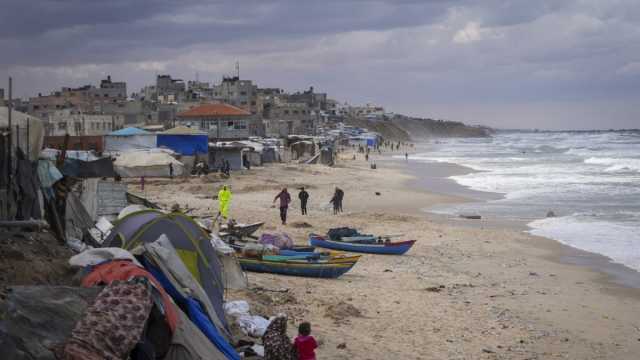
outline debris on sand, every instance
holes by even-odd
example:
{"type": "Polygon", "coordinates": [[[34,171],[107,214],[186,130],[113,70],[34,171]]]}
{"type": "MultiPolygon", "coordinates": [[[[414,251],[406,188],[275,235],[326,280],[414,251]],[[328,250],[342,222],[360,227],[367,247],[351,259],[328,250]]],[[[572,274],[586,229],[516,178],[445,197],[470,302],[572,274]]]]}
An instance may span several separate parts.
{"type": "Polygon", "coordinates": [[[327,308],[325,312],[325,316],[335,320],[344,320],[350,317],[363,317],[362,313],[359,309],[352,305],[345,302],[341,301],[336,304],[330,305],[327,308]]]}
{"type": "Polygon", "coordinates": [[[291,227],[296,228],[311,228],[314,226],[306,222],[303,221],[299,222],[294,222],[290,224],[291,227]]]}

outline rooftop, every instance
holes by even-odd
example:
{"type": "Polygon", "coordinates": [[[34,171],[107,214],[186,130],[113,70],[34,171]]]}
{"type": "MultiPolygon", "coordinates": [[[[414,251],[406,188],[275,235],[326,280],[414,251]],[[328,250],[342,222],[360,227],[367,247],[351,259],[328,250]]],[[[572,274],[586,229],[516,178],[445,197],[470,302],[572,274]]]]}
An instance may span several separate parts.
{"type": "Polygon", "coordinates": [[[196,117],[219,116],[247,116],[251,115],[251,113],[242,109],[228,104],[221,103],[219,104],[206,104],[195,107],[187,111],[178,114],[177,117],[196,117]]]}

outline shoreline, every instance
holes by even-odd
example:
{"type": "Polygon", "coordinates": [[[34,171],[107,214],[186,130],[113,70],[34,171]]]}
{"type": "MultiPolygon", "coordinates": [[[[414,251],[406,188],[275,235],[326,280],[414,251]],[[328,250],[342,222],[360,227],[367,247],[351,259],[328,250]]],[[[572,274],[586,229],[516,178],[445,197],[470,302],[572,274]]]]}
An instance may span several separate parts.
{"type": "MultiPolygon", "coordinates": [[[[605,255],[576,248],[552,238],[534,235],[529,233],[531,229],[526,221],[502,219],[481,219],[481,221],[460,219],[452,215],[441,214],[429,211],[440,206],[449,206],[451,202],[426,206],[423,211],[455,226],[463,226],[497,228],[506,228],[520,230],[528,235],[541,241],[548,241],[555,244],[541,244],[540,246],[548,248],[557,247],[554,251],[557,255],[548,257],[559,263],[584,267],[602,274],[604,281],[613,284],[636,289],[640,289],[640,271],[614,261],[605,255]]],[[[417,187],[421,191],[432,193],[431,188],[437,194],[454,197],[455,201],[480,203],[504,198],[504,194],[478,191],[459,184],[447,177],[468,174],[478,171],[467,167],[452,163],[429,163],[415,160],[412,167],[398,159],[387,158],[383,163],[393,163],[414,178],[408,182],[408,186],[417,187]]]]}
{"type": "MultiPolygon", "coordinates": [[[[414,178],[400,167],[381,164],[377,170],[371,170],[360,154],[354,162],[342,154],[342,158],[334,168],[291,163],[271,165],[234,174],[225,182],[235,191],[231,214],[240,222],[266,221],[261,232],[286,232],[299,244],[304,243],[309,232],[324,233],[331,227],[350,226],[374,234],[404,234],[403,238],[419,240],[405,256],[364,255],[350,272],[335,280],[327,280],[248,273],[251,289],[228,292],[227,300],[248,299],[254,313],[269,316],[282,312],[289,314],[289,335],[295,335],[295,325],[301,321],[311,321],[314,335],[325,342],[317,351],[320,358],[343,359],[491,359],[556,358],[635,359],[640,347],[637,315],[640,311],[640,291],[606,282],[605,275],[585,267],[554,261],[562,246],[553,240],[535,237],[516,229],[472,220],[456,221],[421,211],[428,204],[456,203],[469,200],[463,197],[432,193],[411,185],[414,178]],[[286,186],[294,193],[289,225],[279,225],[278,212],[270,206],[276,192],[286,186]],[[326,204],[337,184],[345,191],[345,213],[334,217],[326,204]],[[311,195],[308,216],[300,216],[294,190],[303,184],[311,195]]],[[[174,203],[193,210],[192,215],[210,216],[217,204],[210,197],[223,184],[223,180],[204,177],[155,184],[150,181],[146,192],[150,200],[168,208],[174,203]]]]}

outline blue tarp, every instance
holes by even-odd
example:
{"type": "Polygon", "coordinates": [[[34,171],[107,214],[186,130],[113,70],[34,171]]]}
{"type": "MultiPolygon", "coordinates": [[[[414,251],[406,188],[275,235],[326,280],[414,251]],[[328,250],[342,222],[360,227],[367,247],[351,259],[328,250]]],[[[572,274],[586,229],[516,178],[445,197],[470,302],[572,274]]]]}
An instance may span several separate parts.
{"type": "Polygon", "coordinates": [[[374,147],[376,146],[376,139],[374,138],[367,138],[366,140],[367,142],[367,146],[374,147]]]}
{"type": "Polygon", "coordinates": [[[153,275],[156,280],[161,284],[164,289],[180,308],[186,311],[189,318],[211,342],[219,350],[229,359],[234,360],[240,360],[239,355],[220,333],[201,306],[198,301],[190,297],[186,298],[178,291],[160,269],[152,264],[146,258],[142,257],[140,259],[146,270],[153,275]]]}
{"type": "Polygon", "coordinates": [[[118,136],[128,136],[137,135],[150,134],[150,133],[144,130],[138,128],[132,127],[128,127],[113,132],[107,135],[118,136]]]}
{"type": "Polygon", "coordinates": [[[208,154],[208,135],[185,135],[163,134],[157,134],[157,147],[166,147],[180,154],[191,156],[197,154],[208,154]]]}

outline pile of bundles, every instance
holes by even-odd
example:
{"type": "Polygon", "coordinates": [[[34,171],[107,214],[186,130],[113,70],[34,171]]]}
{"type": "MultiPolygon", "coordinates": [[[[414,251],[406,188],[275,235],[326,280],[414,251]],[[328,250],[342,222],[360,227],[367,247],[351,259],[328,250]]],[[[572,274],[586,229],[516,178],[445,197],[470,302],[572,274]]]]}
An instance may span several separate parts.
{"type": "Polygon", "coordinates": [[[224,312],[223,301],[225,289],[246,287],[246,280],[235,259],[219,240],[213,239],[191,218],[179,213],[164,213],[156,210],[146,209],[128,214],[116,222],[100,248],[91,248],[72,257],[68,263],[78,270],[79,287],[49,286],[34,286],[12,287],[0,311],[0,344],[3,359],[202,359],[239,359],[224,312]]]}
{"type": "Polygon", "coordinates": [[[254,243],[246,244],[242,249],[242,256],[248,258],[253,258],[260,259],[266,255],[277,255],[281,252],[279,251],[293,248],[293,240],[285,233],[270,234],[264,233],[260,236],[258,243],[254,243]]]}

